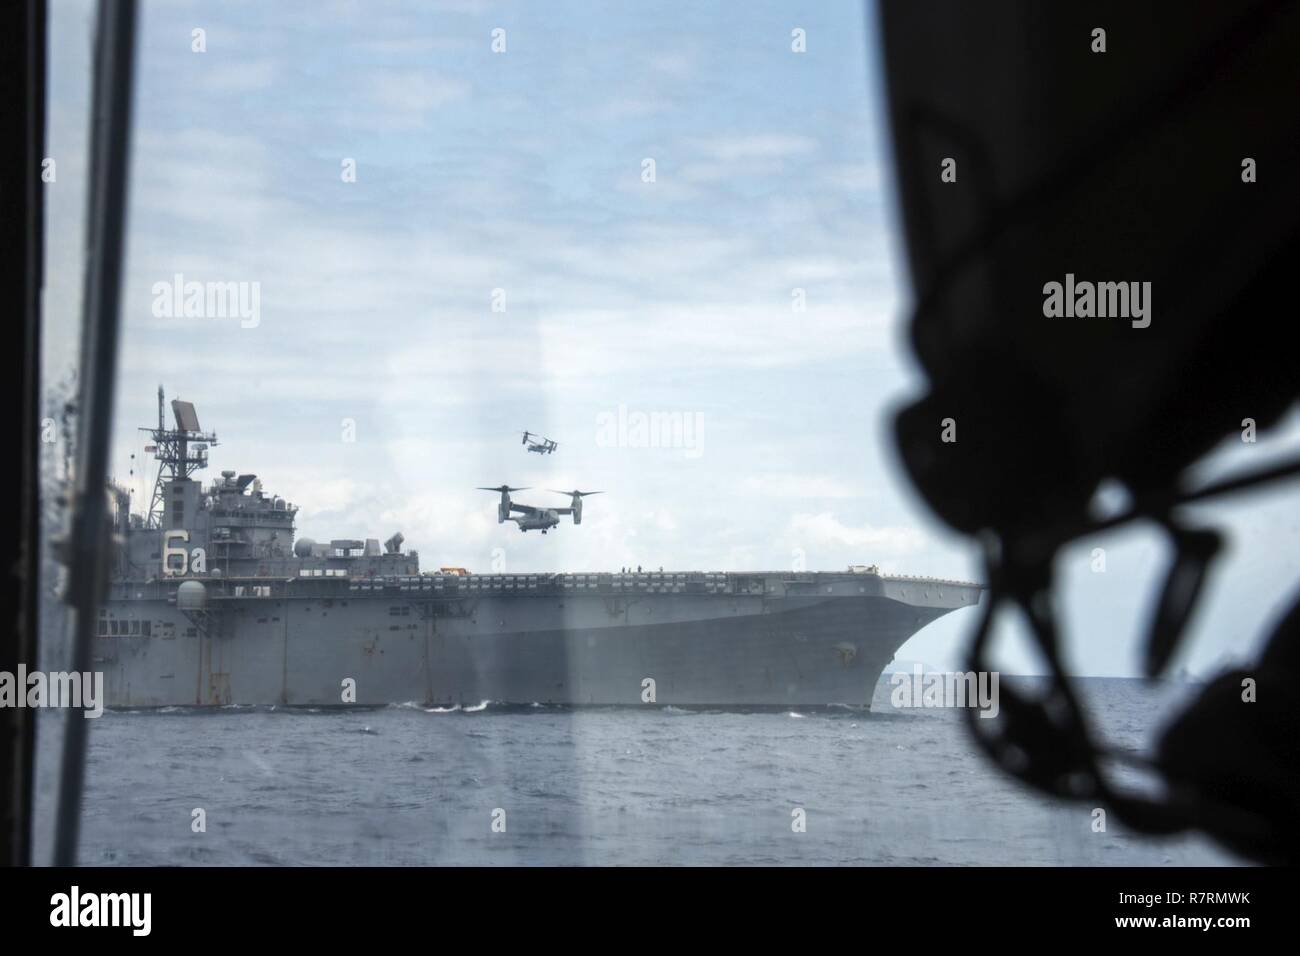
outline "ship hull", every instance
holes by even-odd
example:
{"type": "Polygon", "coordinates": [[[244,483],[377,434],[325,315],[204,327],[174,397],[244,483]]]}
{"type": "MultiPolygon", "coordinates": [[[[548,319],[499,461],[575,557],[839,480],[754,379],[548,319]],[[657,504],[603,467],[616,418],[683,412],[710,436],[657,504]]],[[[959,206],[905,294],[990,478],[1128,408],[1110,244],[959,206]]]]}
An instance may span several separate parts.
{"type": "MultiPolygon", "coordinates": [[[[464,600],[395,594],[230,601],[214,609],[186,613],[164,599],[111,601],[105,614],[124,620],[138,616],[150,621],[148,637],[121,623],[122,636],[99,636],[94,645],[95,668],[104,672],[108,707],[247,705],[324,706],[418,703],[429,706],[475,705],[488,701],[512,704],[701,706],[706,707],[869,705],[880,673],[911,634],[954,607],[913,605],[882,594],[834,594],[772,597],[765,594],[490,594],[464,600]]],[[[978,603],[978,589],[972,588],[952,604],[978,603]]]]}

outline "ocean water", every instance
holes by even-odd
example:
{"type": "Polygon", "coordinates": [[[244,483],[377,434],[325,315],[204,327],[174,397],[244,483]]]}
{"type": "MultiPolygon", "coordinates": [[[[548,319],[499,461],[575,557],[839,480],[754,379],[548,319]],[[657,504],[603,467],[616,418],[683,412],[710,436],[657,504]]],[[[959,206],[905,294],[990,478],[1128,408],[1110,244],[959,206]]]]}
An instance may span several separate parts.
{"type": "MultiPolygon", "coordinates": [[[[801,712],[716,712],[653,708],[585,710],[486,706],[464,710],[428,710],[414,705],[362,710],[225,709],[106,713],[91,728],[80,862],[88,864],[489,865],[507,864],[796,865],[1207,865],[1239,862],[1200,837],[1154,840],[1111,826],[1093,833],[1091,807],[1047,801],[1000,774],[974,748],[960,713],[951,709],[895,710],[883,679],[870,712],[836,709],[801,712]],[[206,832],[194,832],[195,809],[203,810],[206,832]],[[799,809],[807,829],[794,832],[799,809]]],[[[1126,750],[1142,751],[1158,723],[1192,690],[1187,686],[1094,678],[1080,683],[1089,708],[1111,739],[1126,750]]],[[[53,809],[51,759],[40,772],[42,817],[48,831],[53,809]]]]}

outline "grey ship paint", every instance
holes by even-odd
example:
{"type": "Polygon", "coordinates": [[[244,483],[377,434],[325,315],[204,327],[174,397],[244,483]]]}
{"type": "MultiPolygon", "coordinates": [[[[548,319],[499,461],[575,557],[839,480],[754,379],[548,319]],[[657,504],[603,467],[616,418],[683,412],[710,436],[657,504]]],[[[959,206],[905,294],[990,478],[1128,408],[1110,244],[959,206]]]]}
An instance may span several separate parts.
{"type": "Polygon", "coordinates": [[[717,572],[478,574],[420,571],[417,551],[403,551],[400,534],[380,546],[376,539],[294,540],[294,506],[264,491],[255,476],[227,471],[205,487],[195,477],[217,437],[201,432],[192,404],[172,401],[177,428],[165,428],[160,388],[158,429],[148,429],[161,470],[148,515],[130,515],[128,495],[118,493],[116,565],[93,645],[94,668],[104,673],[107,706],[120,708],[177,705],[339,705],[352,702],[367,705],[413,702],[434,706],[483,703],[593,705],[770,706],[869,705],[880,674],[901,645],[920,628],[954,609],[979,604],[980,585],[923,578],[884,576],[860,566],[841,573],[783,572],[729,573],[717,572]]]}

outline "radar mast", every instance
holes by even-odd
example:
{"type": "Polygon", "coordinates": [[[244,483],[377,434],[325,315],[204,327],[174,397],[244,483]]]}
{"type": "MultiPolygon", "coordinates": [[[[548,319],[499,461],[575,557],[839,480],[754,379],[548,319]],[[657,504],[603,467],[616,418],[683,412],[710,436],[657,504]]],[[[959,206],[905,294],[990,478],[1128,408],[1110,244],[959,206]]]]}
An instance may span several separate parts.
{"type": "Polygon", "coordinates": [[[174,399],[171,403],[176,428],[166,428],[163,387],[158,385],[158,428],[140,428],[154,440],[145,450],[153,453],[159,464],[159,468],[146,518],[146,527],[152,529],[161,528],[165,501],[164,491],[167,484],[173,481],[187,479],[197,470],[208,466],[207,451],[209,446],[218,444],[216,433],[202,433],[193,403],[174,399]]]}

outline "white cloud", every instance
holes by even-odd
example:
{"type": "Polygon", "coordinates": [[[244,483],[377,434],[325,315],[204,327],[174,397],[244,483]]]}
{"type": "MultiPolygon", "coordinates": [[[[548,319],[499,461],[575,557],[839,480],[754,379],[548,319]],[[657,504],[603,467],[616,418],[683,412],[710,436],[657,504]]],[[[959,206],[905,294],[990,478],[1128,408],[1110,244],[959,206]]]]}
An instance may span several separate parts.
{"type": "Polygon", "coordinates": [[[722,161],[736,161],[756,159],[779,158],[808,155],[818,151],[819,143],[811,137],[793,134],[766,133],[759,134],[719,137],[701,141],[699,145],[708,154],[722,161]]]}
{"type": "Polygon", "coordinates": [[[656,53],[650,56],[647,61],[648,65],[654,72],[677,79],[688,79],[694,76],[696,72],[696,59],[694,55],[680,51],[656,53]]]}
{"type": "Polygon", "coordinates": [[[363,123],[390,130],[419,129],[427,125],[432,111],[468,97],[472,91],[470,85],[462,79],[434,73],[427,69],[387,70],[371,77],[369,83],[369,98],[373,112],[364,111],[353,118],[363,123]]]}
{"type": "Polygon", "coordinates": [[[856,526],[843,523],[830,511],[813,514],[797,514],[792,516],[787,527],[787,538],[795,546],[810,552],[821,551],[857,554],[858,560],[872,563],[919,553],[930,543],[927,536],[917,528],[909,526],[874,526],[868,523],[856,526]]]}
{"type": "Polygon", "coordinates": [[[864,489],[836,477],[824,474],[777,473],[749,476],[740,483],[739,488],[743,493],[762,498],[794,498],[817,499],[832,498],[837,499],[862,497],[864,489]]]}
{"type": "Polygon", "coordinates": [[[267,90],[274,84],[277,74],[276,62],[267,58],[231,63],[223,63],[214,56],[208,62],[219,64],[200,72],[196,92],[206,95],[210,94],[245,93],[267,90]]]}
{"type": "Polygon", "coordinates": [[[827,166],[822,174],[824,181],[832,187],[850,192],[878,192],[882,186],[882,175],[878,166],[865,164],[844,164],[827,166]]]}

